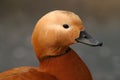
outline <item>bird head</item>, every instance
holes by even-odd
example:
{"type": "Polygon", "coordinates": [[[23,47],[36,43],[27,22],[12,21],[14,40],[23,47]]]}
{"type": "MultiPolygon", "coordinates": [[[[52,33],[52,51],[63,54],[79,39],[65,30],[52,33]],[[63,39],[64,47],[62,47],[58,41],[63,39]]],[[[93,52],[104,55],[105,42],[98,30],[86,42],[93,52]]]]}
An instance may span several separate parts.
{"type": "Polygon", "coordinates": [[[103,44],[94,39],[86,32],[84,27],[83,24],[83,23],[79,16],[72,12],[68,11],[59,10],[55,10],[55,11],[50,12],[45,15],[41,18],[40,19],[35,26],[32,36],[32,43],[35,50],[37,54],[38,58],[40,58],[47,55],[54,55],[62,53],[69,45],[77,43],[82,43],[92,46],[100,46],[103,44]]]}

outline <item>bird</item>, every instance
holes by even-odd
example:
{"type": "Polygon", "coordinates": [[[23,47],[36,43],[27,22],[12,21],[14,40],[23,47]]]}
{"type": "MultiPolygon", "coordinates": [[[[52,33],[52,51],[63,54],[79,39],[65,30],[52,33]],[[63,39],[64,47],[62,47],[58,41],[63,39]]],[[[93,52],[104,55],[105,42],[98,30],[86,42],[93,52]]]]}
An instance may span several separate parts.
{"type": "Polygon", "coordinates": [[[82,21],[78,15],[73,12],[65,10],[54,10],[47,13],[40,18],[36,24],[34,30],[33,28],[32,37],[32,42],[33,48],[36,54],[37,59],[39,60],[40,66],[36,67],[28,66],[24,66],[16,68],[11,69],[0,73],[0,80],[93,80],[92,75],[83,60],[78,55],[70,46],[70,45],[74,44],[78,44],[82,43],[93,47],[102,46],[103,43],[99,41],[94,38],[86,31],[82,21]]]}

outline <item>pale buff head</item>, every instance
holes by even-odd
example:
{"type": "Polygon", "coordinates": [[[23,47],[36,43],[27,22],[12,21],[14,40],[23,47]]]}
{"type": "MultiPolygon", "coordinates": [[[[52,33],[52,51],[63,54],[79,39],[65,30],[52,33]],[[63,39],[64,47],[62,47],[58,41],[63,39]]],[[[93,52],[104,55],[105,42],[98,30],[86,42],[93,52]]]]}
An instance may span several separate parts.
{"type": "Polygon", "coordinates": [[[80,18],[75,13],[67,11],[60,10],[57,10],[50,12],[42,17],[37,23],[34,29],[32,36],[32,43],[35,50],[38,58],[40,58],[47,55],[56,55],[60,51],[61,53],[61,50],[67,47],[72,44],[76,43],[75,39],[79,37],[80,31],[83,31],[84,29],[83,24],[80,18]]]}

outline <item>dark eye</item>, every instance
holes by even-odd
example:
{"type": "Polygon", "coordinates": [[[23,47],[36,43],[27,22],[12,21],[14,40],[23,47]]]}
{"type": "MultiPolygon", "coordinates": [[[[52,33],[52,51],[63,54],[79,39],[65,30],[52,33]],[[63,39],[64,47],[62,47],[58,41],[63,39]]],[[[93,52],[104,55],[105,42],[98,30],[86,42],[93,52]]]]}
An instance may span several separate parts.
{"type": "Polygon", "coordinates": [[[67,29],[68,27],[69,29],[69,25],[67,24],[63,24],[63,27],[67,29]]]}

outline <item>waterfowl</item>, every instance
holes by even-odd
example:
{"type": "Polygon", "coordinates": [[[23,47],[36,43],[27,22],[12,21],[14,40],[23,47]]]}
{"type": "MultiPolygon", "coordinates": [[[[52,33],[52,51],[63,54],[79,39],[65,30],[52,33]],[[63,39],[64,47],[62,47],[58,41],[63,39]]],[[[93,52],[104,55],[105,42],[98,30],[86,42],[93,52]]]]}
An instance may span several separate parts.
{"type": "Polygon", "coordinates": [[[92,80],[92,76],[91,76],[90,72],[85,64],[81,59],[76,53],[76,52],[69,47],[71,44],[80,43],[86,44],[92,46],[102,46],[102,43],[98,41],[93,38],[86,32],[81,19],[80,20],[79,16],[74,13],[69,11],[60,10],[56,10],[51,12],[50,12],[43,16],[36,24],[32,34],[32,41],[33,47],[35,51],[37,57],[40,63],[40,66],[38,67],[29,67],[25,66],[25,67],[14,68],[10,70],[0,73],[0,80],[92,80]]]}

